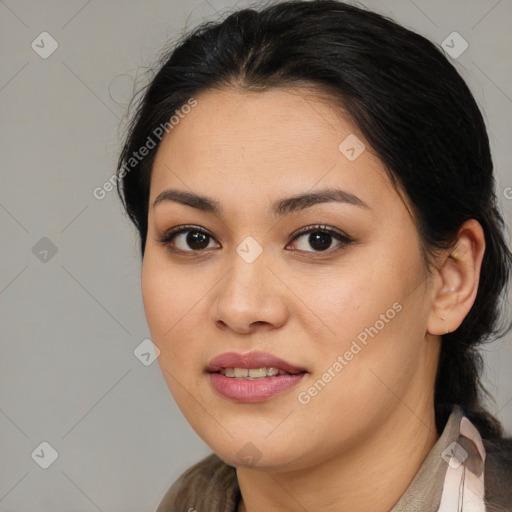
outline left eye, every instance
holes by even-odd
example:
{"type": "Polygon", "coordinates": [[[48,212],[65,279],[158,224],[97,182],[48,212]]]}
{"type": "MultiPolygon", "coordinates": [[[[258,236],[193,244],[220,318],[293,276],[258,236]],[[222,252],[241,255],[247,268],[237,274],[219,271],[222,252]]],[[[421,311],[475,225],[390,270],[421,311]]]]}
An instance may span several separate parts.
{"type": "MultiPolygon", "coordinates": [[[[163,237],[157,241],[170,248],[169,250],[177,252],[199,252],[210,247],[209,241],[213,240],[212,235],[200,228],[193,226],[180,226],[165,233],[163,237]],[[179,247],[180,240],[185,247],[179,247]],[[187,250],[187,246],[193,250],[187,250]]],[[[295,234],[292,239],[292,242],[308,235],[307,244],[315,250],[309,251],[303,247],[298,250],[308,252],[325,252],[331,250],[331,244],[334,238],[339,242],[337,247],[347,245],[352,241],[349,237],[338,231],[322,225],[308,227],[295,234]]]]}
{"type": "Polygon", "coordinates": [[[324,226],[311,226],[306,228],[294,236],[293,241],[305,236],[309,235],[306,243],[318,250],[312,251],[308,251],[305,249],[298,249],[307,252],[324,252],[330,250],[331,243],[333,239],[336,239],[339,243],[337,247],[349,244],[352,240],[347,236],[342,233],[324,226]]]}

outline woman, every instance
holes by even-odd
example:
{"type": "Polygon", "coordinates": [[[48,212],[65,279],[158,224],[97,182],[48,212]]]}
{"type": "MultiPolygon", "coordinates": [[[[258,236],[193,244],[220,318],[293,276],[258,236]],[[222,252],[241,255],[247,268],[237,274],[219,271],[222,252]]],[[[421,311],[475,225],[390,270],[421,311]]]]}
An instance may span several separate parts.
{"type": "Polygon", "coordinates": [[[482,116],[466,84],[440,50],[426,39],[377,14],[332,0],[282,2],[260,10],[239,10],[220,22],[203,24],[168,53],[141,99],[119,160],[118,189],[127,212],[141,236],[142,292],[146,316],[167,385],[189,424],[215,452],[189,469],[170,487],[157,512],[178,511],[433,511],[512,511],[512,440],[503,438],[501,423],[483,408],[478,344],[502,334],[499,306],[508,281],[512,258],[503,236],[503,221],[497,208],[489,143],[482,116]]]}

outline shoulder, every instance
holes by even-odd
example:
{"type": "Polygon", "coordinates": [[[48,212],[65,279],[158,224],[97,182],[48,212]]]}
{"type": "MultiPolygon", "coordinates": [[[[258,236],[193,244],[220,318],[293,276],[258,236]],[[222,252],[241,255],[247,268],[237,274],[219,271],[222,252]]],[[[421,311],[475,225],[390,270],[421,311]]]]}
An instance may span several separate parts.
{"type": "Polygon", "coordinates": [[[187,469],[168,489],[157,508],[156,512],[192,512],[196,510],[215,510],[221,512],[235,512],[239,498],[239,490],[235,468],[225,463],[215,454],[211,454],[187,469]]]}
{"type": "Polygon", "coordinates": [[[485,488],[485,497],[487,509],[490,512],[512,511],[512,438],[500,438],[502,439],[491,440],[483,439],[484,447],[486,451],[486,457],[484,474],[485,488]]]}

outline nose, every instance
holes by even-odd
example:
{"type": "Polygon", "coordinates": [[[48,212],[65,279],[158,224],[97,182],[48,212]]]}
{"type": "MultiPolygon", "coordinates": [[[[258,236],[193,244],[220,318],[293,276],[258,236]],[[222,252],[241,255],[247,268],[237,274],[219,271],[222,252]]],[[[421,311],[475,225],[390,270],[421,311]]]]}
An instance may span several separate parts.
{"type": "Polygon", "coordinates": [[[211,318],[218,328],[224,330],[232,330],[238,333],[247,334],[258,328],[271,329],[281,327],[286,321],[289,315],[289,310],[287,302],[287,288],[279,277],[277,269],[272,264],[271,258],[263,251],[252,261],[242,253],[234,252],[231,267],[215,289],[216,295],[212,305],[211,318]]]}

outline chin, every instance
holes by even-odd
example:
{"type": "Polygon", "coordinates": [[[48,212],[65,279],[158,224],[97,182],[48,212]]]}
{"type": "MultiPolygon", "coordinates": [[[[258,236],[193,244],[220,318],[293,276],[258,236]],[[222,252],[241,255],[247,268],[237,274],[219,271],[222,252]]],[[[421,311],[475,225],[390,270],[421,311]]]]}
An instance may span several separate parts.
{"type": "Polygon", "coordinates": [[[270,469],[274,471],[299,469],[301,464],[297,459],[305,454],[294,453],[290,450],[285,452],[282,445],[276,445],[258,436],[254,436],[255,441],[239,441],[231,440],[228,446],[209,445],[216,455],[227,464],[238,469],[270,469]]]}

